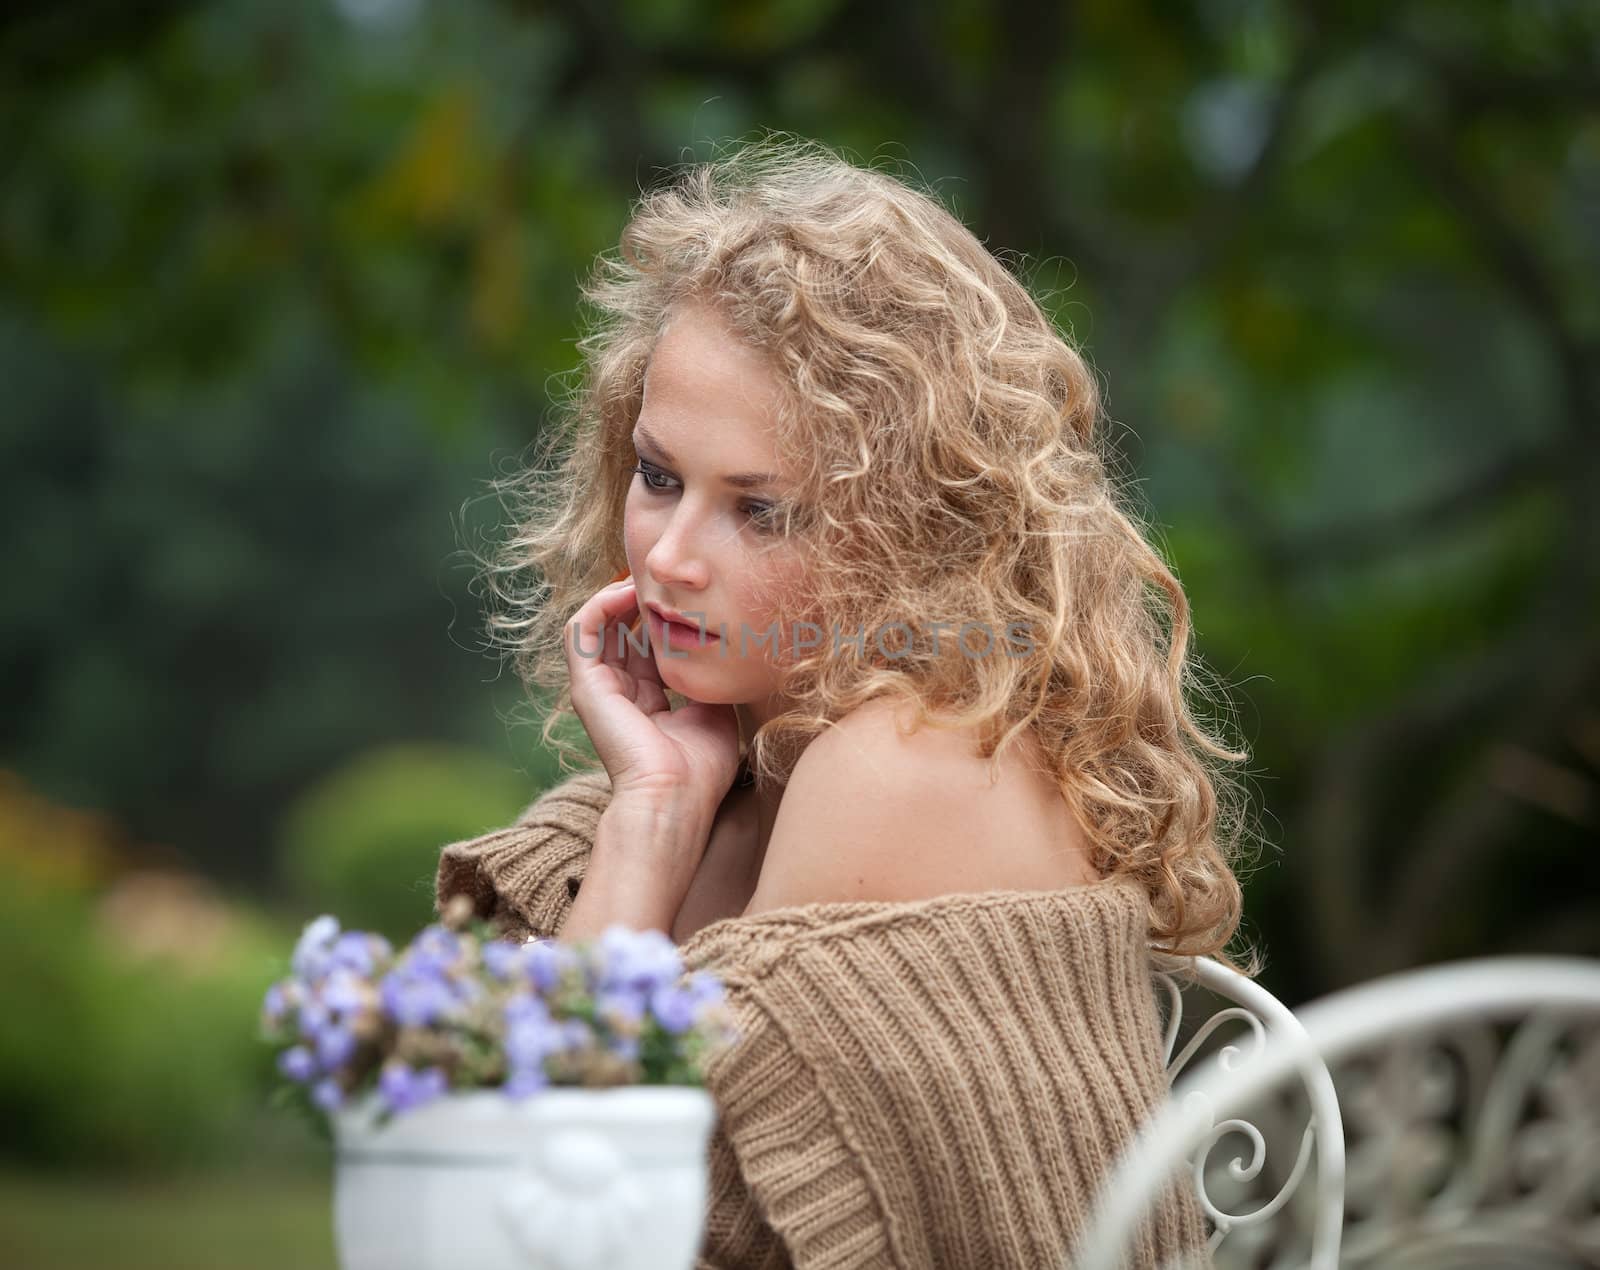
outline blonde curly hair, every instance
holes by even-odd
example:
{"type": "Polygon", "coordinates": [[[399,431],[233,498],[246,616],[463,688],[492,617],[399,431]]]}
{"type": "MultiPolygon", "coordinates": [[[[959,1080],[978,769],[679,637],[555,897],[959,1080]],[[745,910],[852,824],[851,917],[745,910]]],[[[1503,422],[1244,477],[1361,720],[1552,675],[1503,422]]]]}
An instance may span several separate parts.
{"type": "Polygon", "coordinates": [[[1104,874],[1135,874],[1149,894],[1151,943],[1178,956],[1210,955],[1253,974],[1221,952],[1241,923],[1242,786],[1221,765],[1247,759],[1206,732],[1185,701],[1197,682],[1186,593],[1125,506],[1098,431],[1102,406],[1093,373],[1022,283],[934,196],[891,174],[854,164],[821,144],[773,133],[681,169],[638,199],[615,252],[602,253],[582,292],[597,316],[578,343],[582,369],[535,461],[495,486],[514,506],[515,531],[488,562],[491,640],[505,649],[545,715],[542,738],[562,759],[594,760],[559,732],[572,714],[563,636],[577,608],[626,567],[622,527],[646,362],[675,305],[708,302],[777,369],[784,391],[773,438],[784,470],[797,474],[793,496],[778,505],[783,535],[803,538],[810,579],[804,593],[777,597],[783,630],[799,618],[839,631],[884,631],[910,612],[984,624],[991,633],[1021,622],[1033,647],[985,657],[917,637],[841,657],[827,641],[782,667],[782,711],[752,735],[747,755],[758,780],[784,782],[809,740],[870,698],[909,703],[920,721],[974,729],[986,758],[1032,728],[1104,874]]]}

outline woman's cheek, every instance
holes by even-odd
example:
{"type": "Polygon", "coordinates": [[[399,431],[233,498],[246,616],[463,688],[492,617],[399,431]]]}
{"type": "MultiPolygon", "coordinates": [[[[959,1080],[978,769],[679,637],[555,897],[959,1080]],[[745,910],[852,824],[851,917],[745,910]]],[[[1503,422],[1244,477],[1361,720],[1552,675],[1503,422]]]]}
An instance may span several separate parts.
{"type": "Polygon", "coordinates": [[[800,576],[798,560],[763,561],[758,573],[741,595],[741,608],[747,616],[742,620],[753,634],[751,652],[755,656],[754,636],[766,636],[777,625],[778,646],[774,650],[770,638],[760,656],[770,663],[790,659],[792,652],[789,647],[794,633],[788,628],[797,620],[792,616],[785,618],[782,597],[793,594],[792,588],[800,576]]]}
{"type": "Polygon", "coordinates": [[[631,491],[624,506],[623,527],[624,549],[630,571],[636,578],[642,575],[643,566],[655,539],[648,513],[640,510],[635,504],[635,496],[631,491]]]}

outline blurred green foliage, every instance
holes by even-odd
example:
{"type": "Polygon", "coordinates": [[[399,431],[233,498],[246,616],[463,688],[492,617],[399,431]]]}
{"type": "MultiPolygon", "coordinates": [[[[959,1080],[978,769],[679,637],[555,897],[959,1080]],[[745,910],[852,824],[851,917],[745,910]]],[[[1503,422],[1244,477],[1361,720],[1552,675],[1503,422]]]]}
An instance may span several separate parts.
{"type": "Polygon", "coordinates": [[[378,931],[398,947],[435,918],[434,889],[440,846],[509,824],[539,790],[560,779],[553,759],[546,759],[534,787],[492,755],[441,745],[392,746],[364,754],[330,774],[295,801],[284,815],[279,858],[308,914],[327,911],[338,917],[343,928],[378,931]]]}
{"type": "Polygon", "coordinates": [[[0,984],[0,1113],[8,1129],[0,1138],[0,1166],[29,1168],[44,1182],[56,1174],[172,1176],[239,1164],[241,1151],[254,1167],[303,1168],[323,1152],[316,1136],[275,1106],[282,1086],[272,1047],[259,1039],[260,1006],[267,986],[288,973],[290,953],[300,928],[296,921],[239,900],[164,859],[132,853],[109,818],[54,805],[10,772],[0,771],[0,958],[13,969],[0,984]]]}
{"type": "Polygon", "coordinates": [[[27,971],[9,975],[0,1010],[0,1113],[6,1124],[3,1157],[44,1167],[72,1166],[105,1172],[176,1167],[216,1161],[236,1149],[260,1120],[259,1112],[277,1081],[271,1053],[255,1037],[255,1019],[275,961],[286,961],[293,930],[239,908],[230,909],[227,935],[215,945],[196,943],[193,958],[142,957],[105,932],[90,894],[37,883],[19,871],[0,890],[0,958],[27,971]]]}

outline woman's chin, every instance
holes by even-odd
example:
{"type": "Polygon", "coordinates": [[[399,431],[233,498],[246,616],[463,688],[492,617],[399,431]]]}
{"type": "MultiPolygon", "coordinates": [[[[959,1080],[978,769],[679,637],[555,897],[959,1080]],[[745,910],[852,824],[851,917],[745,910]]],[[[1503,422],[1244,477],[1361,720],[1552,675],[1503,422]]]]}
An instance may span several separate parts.
{"type": "Polygon", "coordinates": [[[656,659],[657,670],[664,686],[693,700],[707,704],[736,704],[745,700],[745,695],[739,692],[732,677],[711,664],[695,665],[692,660],[694,654],[656,659]]]}

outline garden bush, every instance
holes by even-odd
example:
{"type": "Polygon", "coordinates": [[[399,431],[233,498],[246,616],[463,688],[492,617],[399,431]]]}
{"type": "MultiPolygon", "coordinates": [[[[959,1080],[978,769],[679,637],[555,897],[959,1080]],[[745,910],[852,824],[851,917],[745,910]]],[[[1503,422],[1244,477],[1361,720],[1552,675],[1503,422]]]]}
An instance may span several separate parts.
{"type": "Polygon", "coordinates": [[[434,919],[434,883],[440,849],[448,843],[507,825],[546,785],[559,778],[553,759],[540,755],[532,775],[521,774],[493,757],[469,748],[417,743],[371,751],[329,775],[294,803],[282,821],[279,861],[309,919],[320,911],[336,914],[344,927],[379,931],[398,946],[434,919]]]}

